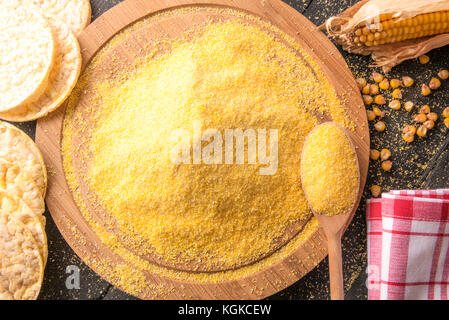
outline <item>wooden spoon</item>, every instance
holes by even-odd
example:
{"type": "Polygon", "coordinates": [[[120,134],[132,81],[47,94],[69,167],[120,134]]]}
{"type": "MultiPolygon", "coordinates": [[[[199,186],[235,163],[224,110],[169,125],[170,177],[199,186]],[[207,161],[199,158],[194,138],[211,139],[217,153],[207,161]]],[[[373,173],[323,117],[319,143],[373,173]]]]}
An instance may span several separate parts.
{"type": "MultiPolygon", "coordinates": [[[[343,270],[342,267],[342,259],[341,238],[352,216],[352,213],[357,202],[358,194],[357,197],[354,201],[354,206],[345,213],[343,214],[333,216],[329,216],[324,213],[316,213],[311,206],[310,206],[314,215],[322,228],[326,236],[328,244],[329,273],[330,279],[331,300],[344,300],[343,270]]],[[[331,121],[331,123],[341,128],[346,135],[355,154],[357,154],[349,134],[343,127],[331,121]]],[[[360,174],[358,177],[358,185],[357,190],[360,190],[360,174]]],[[[307,191],[303,186],[307,201],[308,200],[307,191]]],[[[356,156],[356,164],[359,171],[359,163],[356,156]]],[[[310,137],[310,133],[304,144],[307,144],[308,138],[310,137]]],[[[302,175],[303,171],[301,168],[301,179],[303,182],[302,175]]],[[[318,125],[311,133],[319,127],[318,125]]]]}

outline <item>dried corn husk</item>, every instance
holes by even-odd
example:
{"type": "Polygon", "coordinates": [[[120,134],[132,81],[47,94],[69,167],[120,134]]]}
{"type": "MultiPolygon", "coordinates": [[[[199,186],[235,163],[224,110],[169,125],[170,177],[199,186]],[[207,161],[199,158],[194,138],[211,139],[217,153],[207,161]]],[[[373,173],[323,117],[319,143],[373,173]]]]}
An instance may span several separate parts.
{"type": "Polygon", "coordinates": [[[351,53],[366,55],[371,55],[374,61],[371,67],[382,67],[385,72],[390,71],[392,67],[406,60],[416,58],[433,49],[449,44],[449,34],[447,33],[394,43],[374,46],[369,47],[365,46],[357,46],[351,39],[351,35],[361,25],[367,25],[376,21],[380,15],[389,14],[394,18],[405,19],[414,17],[421,14],[449,10],[449,0],[363,0],[349,8],[338,16],[329,18],[324,25],[320,26],[321,29],[326,29],[329,35],[342,45],[343,49],[351,53]]]}

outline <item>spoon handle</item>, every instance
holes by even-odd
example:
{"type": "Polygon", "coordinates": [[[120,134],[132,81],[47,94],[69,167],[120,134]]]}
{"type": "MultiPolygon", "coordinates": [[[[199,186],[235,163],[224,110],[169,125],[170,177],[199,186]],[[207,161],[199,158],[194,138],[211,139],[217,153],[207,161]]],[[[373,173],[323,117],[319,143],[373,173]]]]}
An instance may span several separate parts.
{"type": "Polygon", "coordinates": [[[344,300],[343,274],[342,267],[342,260],[341,237],[336,234],[328,237],[328,246],[329,268],[330,284],[331,300],[344,300]]]}

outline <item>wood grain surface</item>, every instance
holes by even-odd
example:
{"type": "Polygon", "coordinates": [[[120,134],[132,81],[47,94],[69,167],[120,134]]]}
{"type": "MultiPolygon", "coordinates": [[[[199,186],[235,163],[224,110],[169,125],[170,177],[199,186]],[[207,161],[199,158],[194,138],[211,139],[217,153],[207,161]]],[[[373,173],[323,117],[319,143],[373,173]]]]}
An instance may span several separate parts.
{"type": "MultiPolygon", "coordinates": [[[[269,21],[295,39],[318,63],[341,98],[352,120],[357,124],[355,132],[351,136],[357,148],[361,172],[360,200],[368,169],[369,133],[362,100],[351,74],[344,61],[330,41],[299,13],[278,0],[265,1],[221,0],[198,1],[186,0],[149,1],[129,0],[118,5],[98,19],[79,36],[85,66],[108,40],[125,27],[138,20],[151,14],[181,6],[224,6],[250,13],[269,21]]],[[[316,229],[311,236],[292,253],[282,260],[272,264],[255,273],[236,280],[229,280],[216,283],[191,282],[171,279],[154,273],[147,273],[147,280],[153,285],[175,288],[165,295],[156,298],[181,299],[187,297],[198,299],[257,299],[271,295],[295,282],[316,266],[327,255],[322,230],[316,229]],[[254,289],[254,287],[263,288],[262,292],[254,289]]],[[[109,259],[118,264],[128,264],[123,259],[115,254],[99,240],[83,217],[75,203],[66,183],[62,167],[60,151],[61,131],[64,112],[64,108],[37,122],[36,141],[43,153],[48,166],[52,168],[54,174],[50,177],[47,204],[53,218],[64,237],[79,256],[85,259],[89,256],[101,261],[109,259]]],[[[183,30],[196,20],[191,18],[175,17],[176,23],[161,23],[157,27],[167,30],[176,26],[183,30]]],[[[138,297],[145,298],[155,298],[151,290],[144,290],[138,297]]],[[[106,280],[113,281],[107,272],[98,271],[106,280]]]]}

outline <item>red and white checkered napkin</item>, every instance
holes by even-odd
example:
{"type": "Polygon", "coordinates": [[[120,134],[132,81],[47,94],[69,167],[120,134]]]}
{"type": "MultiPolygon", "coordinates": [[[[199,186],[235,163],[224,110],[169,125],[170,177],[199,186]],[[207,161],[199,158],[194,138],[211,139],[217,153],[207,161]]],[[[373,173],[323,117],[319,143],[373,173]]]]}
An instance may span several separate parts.
{"type": "Polygon", "coordinates": [[[449,294],[449,190],[434,190],[430,191],[393,191],[383,194],[381,199],[367,200],[368,248],[368,299],[373,300],[397,300],[408,299],[448,300],[449,294]]]}

